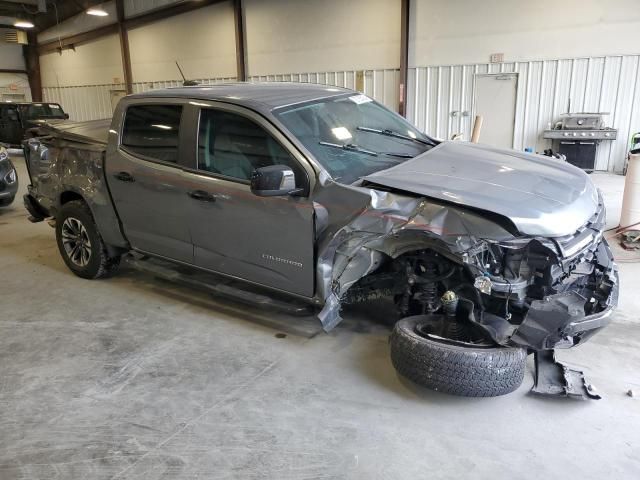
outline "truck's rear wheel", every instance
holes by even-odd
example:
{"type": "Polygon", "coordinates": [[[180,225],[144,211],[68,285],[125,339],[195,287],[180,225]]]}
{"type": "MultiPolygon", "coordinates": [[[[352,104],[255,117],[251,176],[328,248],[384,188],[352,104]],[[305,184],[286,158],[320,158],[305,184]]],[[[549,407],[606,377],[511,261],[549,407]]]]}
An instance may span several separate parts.
{"type": "Polygon", "coordinates": [[[419,315],[405,318],[396,323],[390,338],[391,360],[397,372],[418,384],[434,390],[461,396],[486,397],[504,395],[517,389],[523,381],[526,365],[527,353],[525,349],[503,347],[484,342],[479,342],[474,344],[449,340],[428,333],[428,316],[419,315]]]}
{"type": "Polygon", "coordinates": [[[83,201],[72,201],[63,205],[56,217],[56,237],[59,250],[62,257],[69,269],[78,276],[87,279],[94,279],[106,276],[114,272],[119,265],[120,257],[109,256],[105,245],[99,232],[89,208],[83,201]]]}

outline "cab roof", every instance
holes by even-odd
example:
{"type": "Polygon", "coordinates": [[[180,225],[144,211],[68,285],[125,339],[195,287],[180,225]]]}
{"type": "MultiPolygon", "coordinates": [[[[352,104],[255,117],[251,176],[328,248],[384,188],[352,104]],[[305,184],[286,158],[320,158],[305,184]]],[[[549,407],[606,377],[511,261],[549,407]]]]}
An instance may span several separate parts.
{"type": "Polygon", "coordinates": [[[261,110],[272,110],[276,108],[299,103],[352,93],[354,91],[340,87],[307,83],[277,82],[262,82],[252,83],[238,82],[231,83],[168,88],[130,95],[127,99],[162,98],[185,98],[214,101],[220,101],[242,105],[246,105],[261,110]]]}

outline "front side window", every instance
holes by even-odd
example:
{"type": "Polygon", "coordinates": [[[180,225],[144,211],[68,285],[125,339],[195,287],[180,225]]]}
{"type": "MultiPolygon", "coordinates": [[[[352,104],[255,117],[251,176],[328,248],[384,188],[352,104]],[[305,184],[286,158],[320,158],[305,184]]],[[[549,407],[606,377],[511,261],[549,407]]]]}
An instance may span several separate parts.
{"type": "Polygon", "coordinates": [[[178,105],[155,105],[145,105],[131,106],[126,111],[121,144],[126,150],[134,154],[165,162],[178,163],[179,130],[182,111],[182,107],[178,105]]]}
{"type": "Polygon", "coordinates": [[[198,169],[236,179],[246,181],[250,179],[253,171],[258,168],[274,165],[285,165],[291,167],[295,174],[297,187],[301,187],[305,173],[288,151],[263,128],[259,125],[246,117],[234,113],[218,110],[206,109],[201,111],[199,131],[198,150],[198,169]]]}
{"type": "Polygon", "coordinates": [[[274,110],[275,115],[293,135],[297,137],[306,148],[336,181],[347,184],[353,183],[364,176],[393,166],[421,154],[435,145],[434,141],[419,131],[405,120],[364,95],[354,95],[333,97],[297,105],[289,106],[274,110]]]}

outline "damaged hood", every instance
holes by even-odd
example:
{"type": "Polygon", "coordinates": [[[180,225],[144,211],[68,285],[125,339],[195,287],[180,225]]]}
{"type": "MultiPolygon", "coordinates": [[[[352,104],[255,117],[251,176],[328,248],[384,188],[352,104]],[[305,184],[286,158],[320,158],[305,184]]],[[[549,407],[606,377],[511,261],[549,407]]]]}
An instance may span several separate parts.
{"type": "Polygon", "coordinates": [[[555,237],[573,234],[594,214],[599,202],[597,190],[587,175],[583,171],[564,162],[546,157],[463,142],[443,142],[429,151],[389,169],[375,173],[364,178],[372,189],[377,185],[487,211],[507,217],[523,235],[555,237]]]}

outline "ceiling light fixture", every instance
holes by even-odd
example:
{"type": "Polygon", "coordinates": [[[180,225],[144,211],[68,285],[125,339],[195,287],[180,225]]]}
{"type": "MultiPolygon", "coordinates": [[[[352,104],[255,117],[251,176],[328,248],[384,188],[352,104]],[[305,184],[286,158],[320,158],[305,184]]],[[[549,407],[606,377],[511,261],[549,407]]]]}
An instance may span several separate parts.
{"type": "Polygon", "coordinates": [[[98,6],[89,8],[86,12],[89,15],[104,17],[104,16],[108,16],[109,14],[107,11],[102,8],[102,4],[98,6]]]}
{"type": "Polygon", "coordinates": [[[20,28],[33,28],[34,26],[34,24],[28,21],[20,20],[19,20],[14,23],[14,25],[15,27],[20,28]]]}

